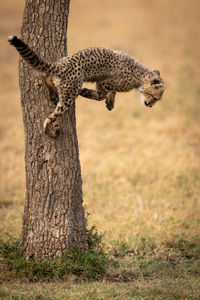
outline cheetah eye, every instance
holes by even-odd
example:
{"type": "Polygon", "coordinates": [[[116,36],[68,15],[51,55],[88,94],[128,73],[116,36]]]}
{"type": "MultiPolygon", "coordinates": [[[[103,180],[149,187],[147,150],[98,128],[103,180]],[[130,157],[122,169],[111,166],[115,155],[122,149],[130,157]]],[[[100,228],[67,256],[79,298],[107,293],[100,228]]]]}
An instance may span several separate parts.
{"type": "Polygon", "coordinates": [[[158,84],[161,82],[157,79],[155,79],[151,81],[151,85],[158,84]]]}

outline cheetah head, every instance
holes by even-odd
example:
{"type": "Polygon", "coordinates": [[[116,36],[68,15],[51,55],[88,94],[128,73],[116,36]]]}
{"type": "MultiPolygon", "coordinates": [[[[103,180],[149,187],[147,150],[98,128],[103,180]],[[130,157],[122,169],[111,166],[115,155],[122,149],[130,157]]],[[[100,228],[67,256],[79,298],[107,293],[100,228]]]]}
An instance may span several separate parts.
{"type": "Polygon", "coordinates": [[[143,104],[149,107],[152,107],[157,101],[161,100],[161,98],[165,89],[165,86],[163,81],[161,77],[160,78],[160,73],[158,70],[154,70],[154,71],[149,73],[144,76],[143,82],[140,88],[139,89],[141,96],[141,97],[143,104]]]}

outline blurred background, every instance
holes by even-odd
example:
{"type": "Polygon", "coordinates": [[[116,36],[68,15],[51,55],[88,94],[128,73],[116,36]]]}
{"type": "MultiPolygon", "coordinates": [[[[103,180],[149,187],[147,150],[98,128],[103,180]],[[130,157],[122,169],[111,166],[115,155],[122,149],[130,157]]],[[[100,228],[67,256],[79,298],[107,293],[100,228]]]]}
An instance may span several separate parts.
{"type": "MultiPolygon", "coordinates": [[[[200,21],[199,14],[200,2],[196,0],[170,0],[166,1],[152,0],[84,0],[71,0],[68,30],[68,55],[93,45],[122,50],[139,59],[151,69],[159,69],[166,84],[166,91],[161,101],[151,109],[142,106],[139,94],[135,92],[117,94],[115,110],[108,112],[103,102],[99,103],[81,98],[77,98],[77,124],[83,180],[84,202],[87,211],[91,214],[89,222],[97,226],[98,230],[105,233],[105,240],[108,246],[115,240],[122,240],[136,247],[138,241],[143,237],[155,240],[158,247],[173,246],[177,238],[183,238],[192,242],[199,241],[200,223],[200,132],[199,125],[200,103],[200,87],[199,78],[200,62],[199,58],[200,40],[200,21]]],[[[23,210],[25,187],[24,162],[24,136],[18,82],[18,55],[7,42],[7,37],[14,34],[19,35],[24,5],[24,1],[0,1],[0,95],[1,107],[0,130],[0,227],[1,235],[6,232],[18,237],[21,231],[21,222],[23,210]]]]}

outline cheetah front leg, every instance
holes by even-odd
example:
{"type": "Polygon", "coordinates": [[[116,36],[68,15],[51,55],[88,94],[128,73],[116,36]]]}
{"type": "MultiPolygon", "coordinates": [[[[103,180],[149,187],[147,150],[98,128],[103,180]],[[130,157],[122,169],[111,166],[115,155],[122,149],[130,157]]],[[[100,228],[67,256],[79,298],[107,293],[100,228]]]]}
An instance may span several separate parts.
{"type": "Polygon", "coordinates": [[[105,99],[106,98],[106,94],[107,92],[102,91],[98,90],[94,90],[85,88],[83,88],[79,91],[79,95],[81,95],[83,97],[98,101],[101,101],[105,99]]]}
{"type": "Polygon", "coordinates": [[[103,83],[99,83],[97,84],[97,88],[96,90],[92,90],[90,89],[84,88],[79,91],[79,95],[84,96],[82,97],[88,98],[94,100],[101,101],[105,99],[107,100],[105,101],[107,109],[111,111],[114,107],[115,98],[116,92],[112,91],[108,91],[102,84],[103,83]]]}
{"type": "Polygon", "coordinates": [[[107,109],[110,111],[114,108],[115,98],[116,92],[112,91],[111,91],[107,93],[106,97],[106,101],[105,101],[107,109]]]}

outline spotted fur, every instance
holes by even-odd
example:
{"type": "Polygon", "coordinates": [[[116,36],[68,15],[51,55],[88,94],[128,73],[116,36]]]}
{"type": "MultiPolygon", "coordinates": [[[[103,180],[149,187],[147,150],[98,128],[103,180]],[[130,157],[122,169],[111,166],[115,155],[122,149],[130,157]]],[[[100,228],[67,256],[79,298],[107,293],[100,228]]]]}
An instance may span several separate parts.
{"type": "Polygon", "coordinates": [[[153,106],[161,98],[165,88],[164,83],[160,76],[159,70],[150,71],[145,65],[123,52],[101,48],[89,48],[78,52],[70,57],[64,57],[53,63],[44,61],[21,40],[14,36],[12,36],[7,39],[17,50],[22,57],[26,61],[34,68],[42,72],[43,77],[51,92],[58,94],[58,100],[54,112],[44,121],[44,129],[46,134],[54,138],[58,136],[59,132],[59,127],[58,118],[66,111],[79,95],[91,99],[99,101],[105,100],[106,106],[108,110],[112,110],[114,106],[116,92],[127,92],[133,89],[137,89],[141,94],[144,104],[149,107],[153,106]],[[83,82],[96,82],[96,90],[91,90],[86,88],[82,88],[83,82]]]}

